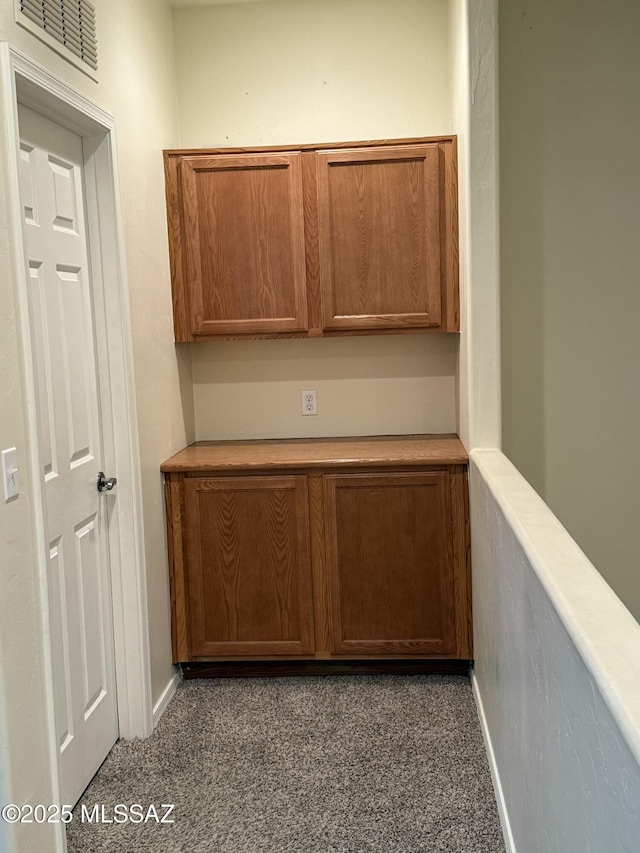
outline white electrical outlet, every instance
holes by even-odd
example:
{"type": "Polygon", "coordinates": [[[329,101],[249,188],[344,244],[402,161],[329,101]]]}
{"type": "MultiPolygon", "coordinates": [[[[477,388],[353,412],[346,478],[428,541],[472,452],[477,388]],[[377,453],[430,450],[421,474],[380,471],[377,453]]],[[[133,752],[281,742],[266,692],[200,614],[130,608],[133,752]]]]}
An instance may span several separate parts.
{"type": "Polygon", "coordinates": [[[304,390],[301,392],[302,408],[302,416],[318,415],[316,390],[304,390]]]}

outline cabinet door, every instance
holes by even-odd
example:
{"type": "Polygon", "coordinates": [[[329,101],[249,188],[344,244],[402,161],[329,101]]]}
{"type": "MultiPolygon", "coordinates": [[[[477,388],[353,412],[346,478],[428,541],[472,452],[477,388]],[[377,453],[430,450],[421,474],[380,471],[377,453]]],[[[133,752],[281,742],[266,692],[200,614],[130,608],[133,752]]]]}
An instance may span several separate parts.
{"type": "Polygon", "coordinates": [[[275,477],[186,478],[184,482],[191,657],[238,655],[285,655],[306,654],[314,651],[307,482],[302,476],[275,477]]]}
{"type": "Polygon", "coordinates": [[[323,327],[328,330],[395,329],[438,326],[441,321],[441,218],[444,166],[437,143],[408,146],[367,148],[318,152],[318,198],[320,274],[323,309],[323,327]]]}
{"type": "Polygon", "coordinates": [[[196,335],[298,332],[307,330],[307,309],[301,161],[298,153],[271,154],[187,156],[180,160],[180,180],[182,195],[182,236],[184,241],[183,286],[188,288],[191,334],[196,335]]]}
{"type": "Polygon", "coordinates": [[[332,652],[341,655],[454,655],[456,649],[454,565],[450,475],[447,470],[427,473],[367,475],[329,475],[325,478],[327,522],[327,556],[331,588],[332,652]]]}

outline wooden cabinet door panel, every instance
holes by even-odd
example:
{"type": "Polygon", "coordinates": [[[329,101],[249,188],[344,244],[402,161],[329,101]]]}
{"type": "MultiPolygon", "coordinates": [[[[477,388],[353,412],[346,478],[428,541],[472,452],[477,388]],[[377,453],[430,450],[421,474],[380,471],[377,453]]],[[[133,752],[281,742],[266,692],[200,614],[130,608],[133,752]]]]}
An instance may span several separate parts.
{"type": "Polygon", "coordinates": [[[311,653],[314,649],[307,482],[304,476],[284,477],[188,478],[184,481],[190,624],[190,649],[192,657],[235,655],[290,655],[311,653]]]}
{"type": "Polygon", "coordinates": [[[323,309],[323,327],[328,330],[424,327],[438,326],[441,321],[441,200],[444,172],[438,143],[408,146],[365,148],[318,152],[317,164],[320,275],[323,309]]]}
{"type": "Polygon", "coordinates": [[[331,585],[332,653],[342,655],[421,655],[454,654],[456,650],[455,605],[450,476],[447,470],[427,473],[375,475],[326,475],[325,482],[327,525],[327,562],[331,585]]]}
{"type": "Polygon", "coordinates": [[[183,227],[185,245],[184,272],[190,296],[191,331],[195,335],[295,332],[307,330],[306,272],[301,160],[299,153],[183,157],[180,163],[183,227]]]}

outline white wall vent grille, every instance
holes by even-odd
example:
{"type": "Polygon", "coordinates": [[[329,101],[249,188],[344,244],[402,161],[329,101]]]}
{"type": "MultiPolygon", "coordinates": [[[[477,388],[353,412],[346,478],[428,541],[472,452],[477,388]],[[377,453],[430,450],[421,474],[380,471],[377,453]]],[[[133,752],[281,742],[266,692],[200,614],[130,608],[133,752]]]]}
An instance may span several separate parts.
{"type": "Polygon", "coordinates": [[[65,47],[85,64],[95,71],[97,70],[97,48],[95,8],[86,0],[18,0],[18,11],[57,42],[65,47]]]}

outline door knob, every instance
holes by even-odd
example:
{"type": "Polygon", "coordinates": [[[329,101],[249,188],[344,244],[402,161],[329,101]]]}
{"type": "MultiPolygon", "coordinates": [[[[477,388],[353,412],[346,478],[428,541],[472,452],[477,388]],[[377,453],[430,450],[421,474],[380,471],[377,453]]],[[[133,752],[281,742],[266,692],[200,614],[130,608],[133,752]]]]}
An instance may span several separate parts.
{"type": "Polygon", "coordinates": [[[107,479],[105,477],[104,472],[100,471],[98,475],[97,484],[97,488],[99,492],[110,491],[114,488],[117,483],[117,479],[114,477],[107,479]]]}

